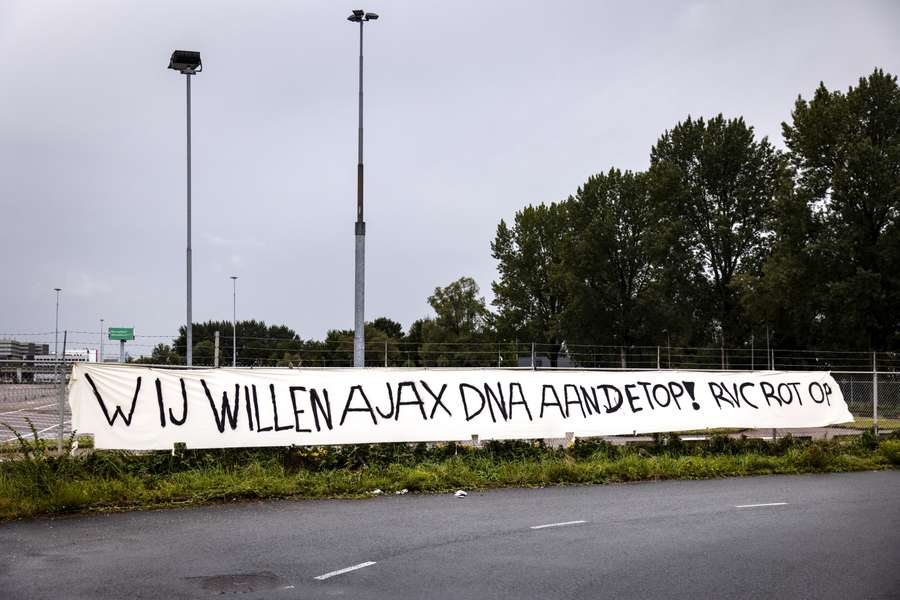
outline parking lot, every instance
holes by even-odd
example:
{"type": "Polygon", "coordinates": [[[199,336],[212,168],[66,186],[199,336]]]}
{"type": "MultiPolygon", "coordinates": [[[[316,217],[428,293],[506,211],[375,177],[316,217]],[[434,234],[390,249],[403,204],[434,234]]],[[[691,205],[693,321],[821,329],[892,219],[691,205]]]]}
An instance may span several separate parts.
{"type": "MultiPolygon", "coordinates": [[[[59,420],[58,407],[60,388],[56,384],[27,383],[15,384],[5,383],[0,386],[0,443],[16,439],[11,428],[26,438],[31,438],[33,435],[32,424],[41,438],[52,438],[58,435],[59,420]]],[[[69,433],[72,425],[67,403],[64,407],[64,432],[69,433]]]]}

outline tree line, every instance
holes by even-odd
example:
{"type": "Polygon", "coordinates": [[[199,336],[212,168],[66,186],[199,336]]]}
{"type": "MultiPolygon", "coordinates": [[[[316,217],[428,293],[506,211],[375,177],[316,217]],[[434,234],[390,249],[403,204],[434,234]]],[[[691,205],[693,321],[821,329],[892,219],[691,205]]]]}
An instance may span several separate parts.
{"type": "Polygon", "coordinates": [[[611,169],[591,177],[564,201],[522,208],[510,224],[501,220],[491,249],[498,262],[499,278],[494,284],[497,332],[506,336],[516,334],[551,343],[571,342],[658,345],[664,332],[680,345],[741,347],[767,327],[782,347],[847,350],[896,350],[900,337],[900,96],[896,77],[877,69],[845,92],[829,90],[821,83],[810,99],[798,96],[789,121],[781,125],[785,151],[777,149],[741,118],[687,118],[662,134],[650,151],[650,168],[642,173],[611,169]]]}
{"type": "MultiPolygon", "coordinates": [[[[650,166],[645,172],[609,168],[589,178],[563,201],[524,206],[509,223],[501,219],[490,247],[498,268],[491,311],[473,278],[464,277],[436,290],[428,299],[435,316],[414,321],[406,332],[398,322],[382,317],[366,324],[367,364],[381,364],[385,351],[392,364],[482,364],[467,348],[455,355],[451,345],[534,341],[563,351],[567,345],[748,347],[766,334],[782,348],[892,351],[900,349],[900,93],[895,75],[877,69],[844,92],[820,84],[809,99],[797,96],[789,122],[782,123],[783,151],[758,134],[742,117],[687,118],[662,133],[650,150],[650,166]]],[[[304,341],[290,328],[246,321],[237,323],[240,360],[287,364],[337,364],[352,357],[352,330],[331,330],[324,341],[304,341]]],[[[222,333],[221,356],[231,357],[230,321],[194,325],[194,361],[211,359],[212,348],[207,345],[217,327],[222,333]]],[[[184,328],[173,346],[159,345],[147,361],[183,362],[184,328]]]]}

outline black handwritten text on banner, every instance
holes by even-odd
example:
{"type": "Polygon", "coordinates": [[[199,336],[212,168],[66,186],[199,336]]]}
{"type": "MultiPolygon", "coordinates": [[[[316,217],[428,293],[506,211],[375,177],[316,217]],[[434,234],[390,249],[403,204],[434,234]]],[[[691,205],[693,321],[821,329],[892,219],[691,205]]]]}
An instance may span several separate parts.
{"type": "Polygon", "coordinates": [[[578,437],[730,427],[784,428],[821,426],[853,420],[839,388],[828,372],[739,372],[645,371],[629,372],[474,369],[233,369],[178,370],[114,365],[75,364],[68,392],[76,432],[94,434],[97,448],[142,449],[168,449],[180,441],[193,448],[270,446],[466,440],[477,434],[480,439],[522,439],[564,437],[570,431],[578,437]]]}

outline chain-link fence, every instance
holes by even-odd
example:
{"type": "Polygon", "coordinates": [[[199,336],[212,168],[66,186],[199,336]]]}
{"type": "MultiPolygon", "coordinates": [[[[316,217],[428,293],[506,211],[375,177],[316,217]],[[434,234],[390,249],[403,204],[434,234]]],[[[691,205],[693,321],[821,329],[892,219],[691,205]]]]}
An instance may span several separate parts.
{"type": "Polygon", "coordinates": [[[876,426],[882,429],[900,429],[900,372],[831,372],[840,386],[849,410],[856,420],[847,427],[866,428],[876,426]]]}
{"type": "MultiPolygon", "coordinates": [[[[893,353],[777,350],[749,348],[731,349],[722,348],[574,346],[513,342],[489,343],[435,343],[407,344],[390,342],[367,343],[366,365],[370,367],[448,367],[625,370],[680,369],[717,371],[788,370],[830,370],[841,388],[855,421],[837,427],[860,431],[874,426],[883,429],[900,429],[900,355],[893,353]]],[[[71,434],[71,422],[64,387],[74,361],[91,359],[88,354],[66,355],[66,361],[58,363],[52,354],[26,359],[0,359],[0,443],[14,440],[13,430],[25,437],[57,438],[71,434]]],[[[344,367],[352,365],[352,346],[344,347],[339,343],[323,344],[318,348],[288,352],[280,359],[238,360],[238,366],[251,367],[258,366],[291,368],[344,367]]],[[[152,360],[142,359],[143,364],[154,364],[152,360]]]]}
{"type": "Polygon", "coordinates": [[[17,433],[26,439],[36,435],[42,438],[58,438],[61,434],[66,437],[71,431],[71,419],[68,404],[65,400],[65,384],[71,371],[72,361],[65,363],[43,357],[36,359],[0,359],[0,442],[12,441],[17,433]]]}

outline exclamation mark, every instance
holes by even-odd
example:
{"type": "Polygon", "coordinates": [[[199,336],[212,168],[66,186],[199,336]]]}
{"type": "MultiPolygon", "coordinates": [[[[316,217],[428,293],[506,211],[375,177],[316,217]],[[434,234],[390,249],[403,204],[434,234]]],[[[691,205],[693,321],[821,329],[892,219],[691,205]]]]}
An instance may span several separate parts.
{"type": "Polygon", "coordinates": [[[695,410],[699,410],[700,406],[696,400],[694,389],[695,385],[694,382],[683,381],[684,386],[692,401],[692,406],[695,410]]]}

